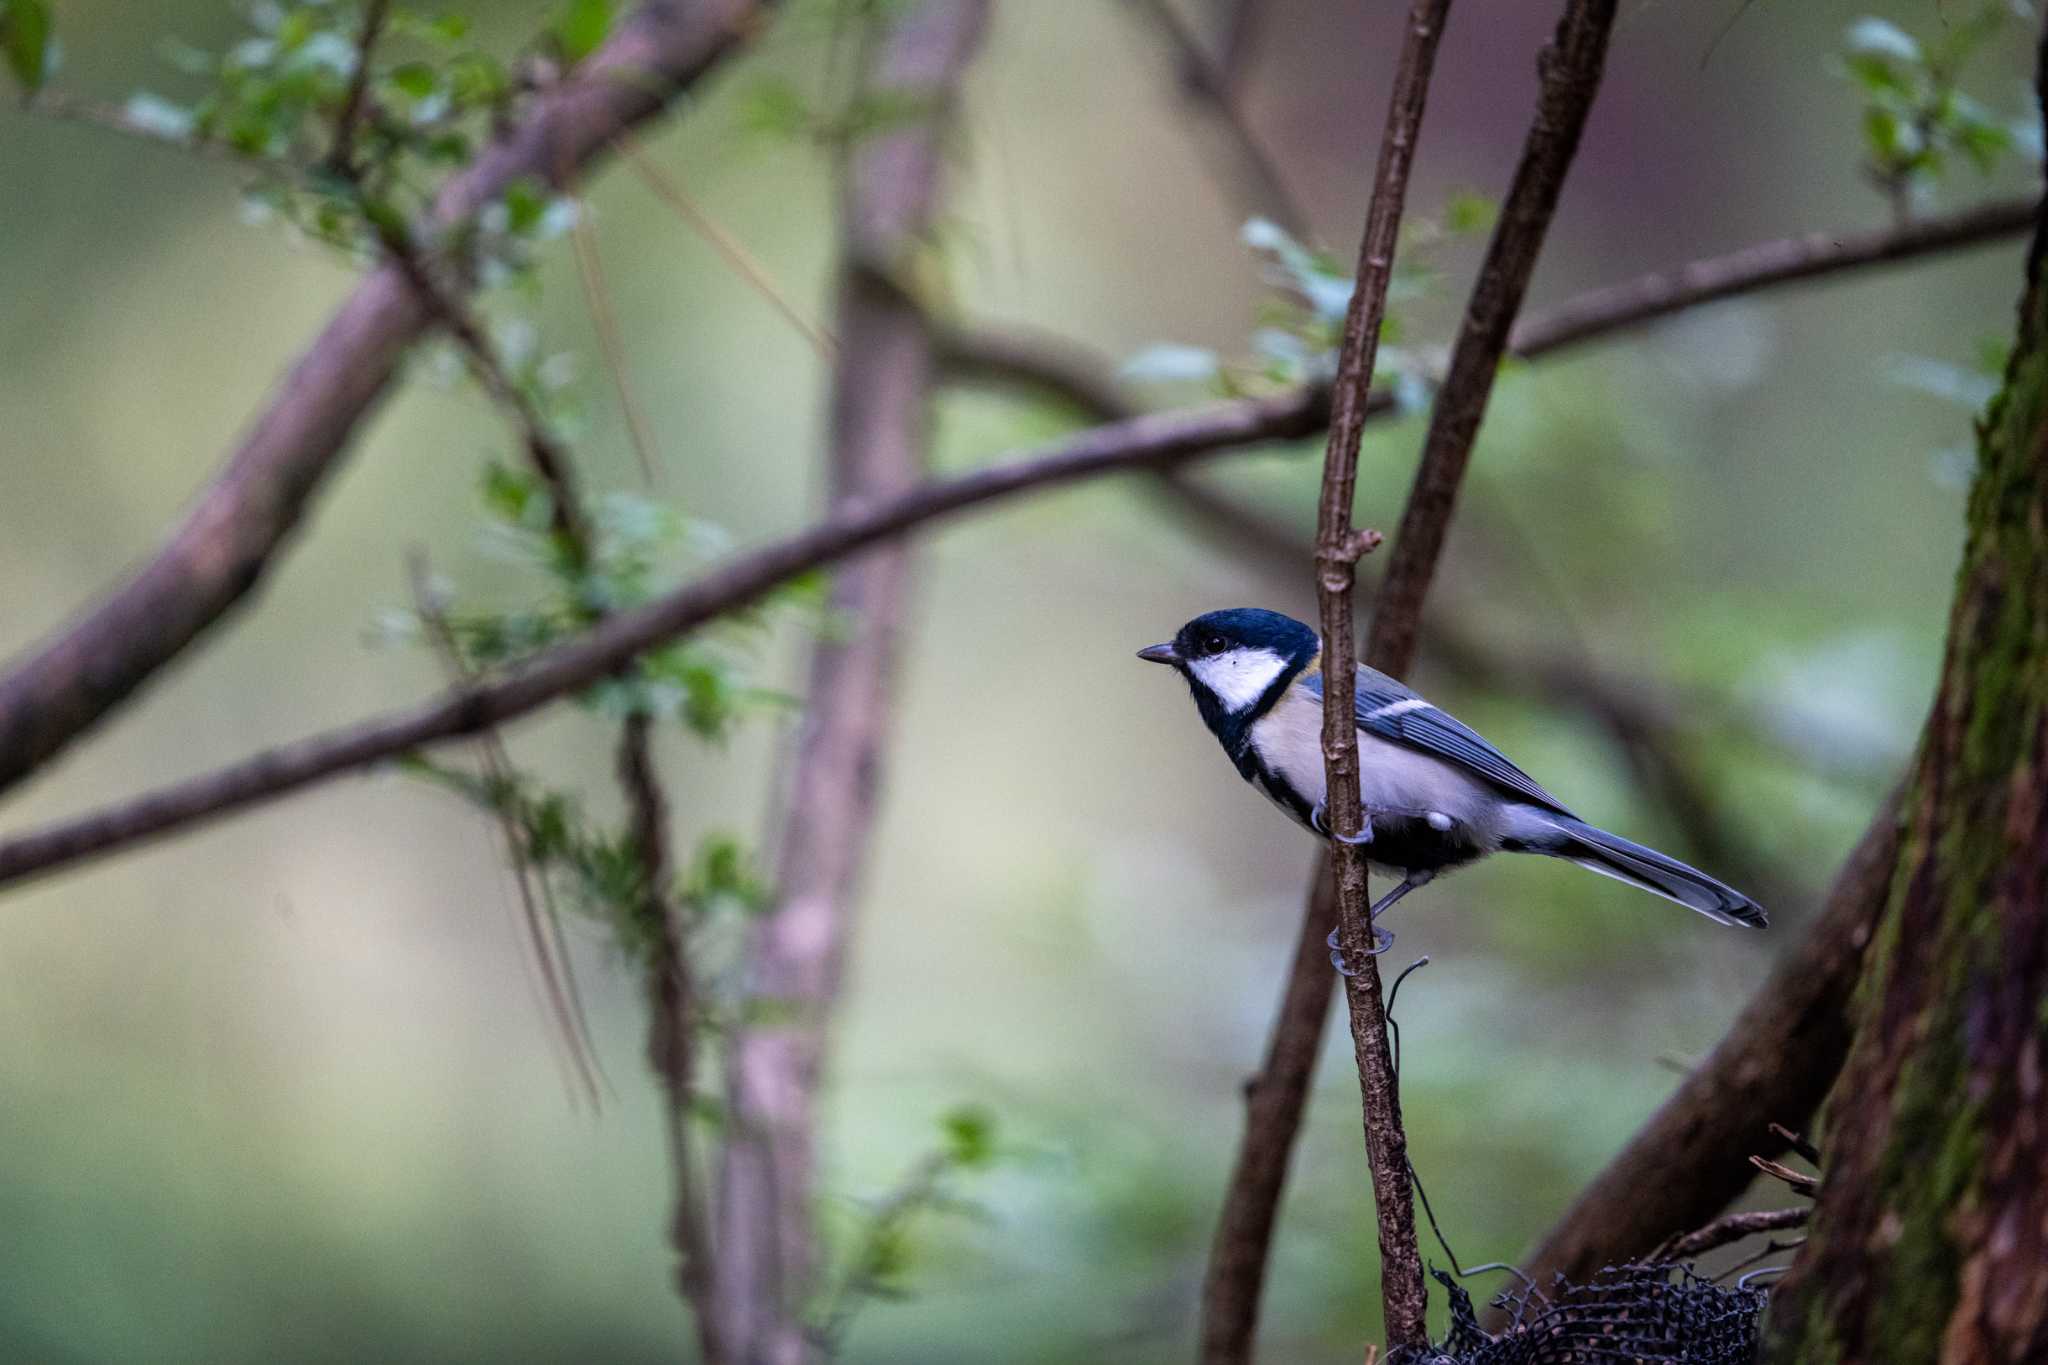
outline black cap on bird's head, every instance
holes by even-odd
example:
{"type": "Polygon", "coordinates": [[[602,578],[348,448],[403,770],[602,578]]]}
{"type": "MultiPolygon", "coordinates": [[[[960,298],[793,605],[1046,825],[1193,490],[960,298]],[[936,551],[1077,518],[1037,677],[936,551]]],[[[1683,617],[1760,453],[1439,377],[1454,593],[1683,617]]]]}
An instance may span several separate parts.
{"type": "Polygon", "coordinates": [[[1292,618],[1264,609],[1238,608],[1209,612],[1186,623],[1172,641],[1137,651],[1140,658],[1174,667],[1186,680],[1206,724],[1234,755],[1240,749],[1250,724],[1271,707],[1289,683],[1311,665],[1320,652],[1317,632],[1292,618]]]}
{"type": "Polygon", "coordinates": [[[1277,612],[1256,608],[1233,608],[1209,612],[1186,623],[1171,642],[1150,646],[1137,652],[1143,660],[1172,665],[1185,672],[1194,661],[1243,649],[1268,651],[1291,664],[1304,663],[1318,651],[1318,636],[1309,626],[1277,612]]]}

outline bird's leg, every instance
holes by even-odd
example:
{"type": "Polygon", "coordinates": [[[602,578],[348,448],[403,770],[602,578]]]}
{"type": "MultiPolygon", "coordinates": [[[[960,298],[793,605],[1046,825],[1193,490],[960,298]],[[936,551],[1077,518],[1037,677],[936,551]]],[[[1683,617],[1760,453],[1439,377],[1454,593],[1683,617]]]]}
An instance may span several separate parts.
{"type": "Polygon", "coordinates": [[[1318,802],[1310,813],[1309,822],[1313,831],[1336,842],[1352,846],[1367,846],[1373,841],[1373,830],[1370,810],[1361,810],[1362,829],[1358,835],[1348,837],[1338,836],[1328,827],[1326,803],[1318,802]]]}
{"type": "MultiPolygon", "coordinates": [[[[1374,944],[1368,955],[1377,956],[1388,950],[1394,941],[1394,934],[1389,930],[1383,930],[1376,923],[1378,917],[1411,891],[1427,884],[1436,875],[1433,870],[1412,871],[1397,885],[1368,909],[1368,924],[1374,934],[1374,944]]],[[[1357,974],[1346,961],[1339,943],[1339,930],[1333,928],[1326,940],[1333,966],[1340,974],[1348,977],[1357,974]]]]}

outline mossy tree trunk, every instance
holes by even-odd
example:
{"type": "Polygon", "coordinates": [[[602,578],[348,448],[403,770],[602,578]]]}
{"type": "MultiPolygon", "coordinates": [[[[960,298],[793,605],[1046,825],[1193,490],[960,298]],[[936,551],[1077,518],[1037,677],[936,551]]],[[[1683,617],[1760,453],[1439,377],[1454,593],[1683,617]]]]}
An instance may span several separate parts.
{"type": "Polygon", "coordinates": [[[1765,1357],[1772,1365],[1871,1362],[2007,1365],[2048,1361],[2048,867],[2048,279],[2044,279],[2044,228],[2037,228],[2014,348],[2001,392],[1978,429],[1979,458],[1942,677],[1905,810],[1906,825],[1887,907],[1858,992],[1856,1041],[1824,1112],[1824,1180],[1807,1246],[1775,1296],[1765,1357]]]}

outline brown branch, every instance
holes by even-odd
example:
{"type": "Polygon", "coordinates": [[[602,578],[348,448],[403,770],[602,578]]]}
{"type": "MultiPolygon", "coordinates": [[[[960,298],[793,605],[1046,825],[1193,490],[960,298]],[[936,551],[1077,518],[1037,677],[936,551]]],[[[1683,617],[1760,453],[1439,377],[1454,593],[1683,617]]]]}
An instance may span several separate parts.
{"type": "Polygon", "coordinates": [[[1267,215],[1300,241],[1313,240],[1313,230],[1307,212],[1289,188],[1278,163],[1250,125],[1240,105],[1237,86],[1226,63],[1242,60],[1242,42],[1249,31],[1233,21],[1222,56],[1212,57],[1183,21],[1170,0],[1131,0],[1174,50],[1181,87],[1187,98],[1207,109],[1232,148],[1240,197],[1256,211],[1267,215]]]}
{"type": "Polygon", "coordinates": [[[1337,365],[1319,505],[1316,569],[1322,634],[1321,669],[1324,681],[1322,748],[1327,777],[1326,818],[1332,835],[1337,929],[1344,956],[1357,968],[1345,981],[1360,1091],[1365,1141],[1377,1212],[1384,1319],[1389,1347],[1426,1345],[1426,1295],[1417,1243],[1405,1137],[1389,1047],[1377,959],[1372,955],[1365,856],[1359,836],[1369,818],[1360,801],[1351,595],[1357,561],[1379,538],[1352,526],[1358,454],[1408,181],[1449,0],[1413,0],[1392,91],[1337,365]]]}
{"type": "MultiPolygon", "coordinates": [[[[837,1002],[856,896],[876,813],[910,584],[909,547],[897,541],[861,557],[836,576],[832,612],[846,627],[816,646],[776,872],[776,904],[752,927],[746,951],[747,990],[772,1008],[744,1012],[728,1046],[726,1136],[719,1190],[714,1302],[721,1335],[753,1362],[809,1359],[805,1315],[821,1282],[813,1242],[816,1113],[829,1025],[837,1002]]],[[[828,496],[834,509],[853,508],[919,488],[926,459],[926,413],[935,367],[923,309],[905,288],[912,259],[938,215],[946,123],[987,21],[988,0],[924,0],[891,19],[864,73],[865,89],[924,103],[926,115],[850,146],[846,152],[837,335],[845,339],[833,377],[828,496]]]]}
{"type": "MultiPolygon", "coordinates": [[[[33,772],[135,691],[252,590],[332,468],[358,423],[385,393],[405,351],[433,319],[400,267],[388,263],[369,274],[291,370],[238,449],[157,553],[106,598],[14,665],[0,682],[0,791],[33,772]]],[[[690,5],[646,4],[622,21],[612,39],[568,80],[536,96],[529,114],[438,194],[431,221],[437,234],[466,221],[519,178],[551,178],[559,167],[583,169],[623,130],[651,118],[736,46],[755,24],[766,0],[704,0],[690,5]]]]}
{"type": "MultiPolygon", "coordinates": [[[[1327,421],[1327,394],[1306,388],[1107,423],[1026,456],[919,488],[899,498],[844,512],[749,554],[580,640],[540,655],[518,675],[474,693],[461,690],[407,712],[378,717],[259,754],[244,761],[0,843],[0,885],[157,837],[405,752],[509,720],[596,681],[630,657],[759,598],[783,582],[871,545],[986,503],[1110,473],[1171,471],[1205,458],[1314,435],[1327,421]]],[[[1944,221],[1929,220],[1912,234],[1842,235],[1824,263],[1804,252],[1802,269],[1783,269],[1791,242],[1766,244],[1718,261],[1747,257],[1764,264],[1757,275],[1739,281],[1710,261],[1609,290],[1601,327],[1575,326],[1569,335],[1531,340],[1525,355],[1591,340],[1682,308],[1668,287],[1679,276],[1714,277],[1699,303],[1801,279],[1978,244],[2020,231],[2028,205],[1990,205],[1944,221]]],[[[1548,325],[1545,314],[1522,330],[1532,335],[1548,325]]],[[[0,704],[0,734],[5,734],[8,709],[0,704]]],[[[110,628],[97,622],[91,629],[97,639],[110,628]]],[[[15,688],[0,683],[0,703],[15,688]]],[[[244,488],[229,501],[255,494],[244,488]]]]}
{"type": "Polygon", "coordinates": [[[372,70],[372,55],[387,16],[390,0],[366,0],[355,44],[355,63],[336,123],[334,138],[327,164],[333,169],[344,174],[353,174],[355,163],[354,146],[364,108],[372,70]]]}
{"type": "Polygon", "coordinates": [[[1772,1119],[1800,1124],[1815,1111],[1841,1068],[1850,1039],[1848,1009],[1864,954],[1887,894],[1898,841],[1897,794],[1886,801],[1838,874],[1820,916],[1802,943],[1786,957],[1745,1007],[1720,1044],[1685,1080],[1588,1187],[1523,1267],[1541,1284],[1560,1274],[1581,1281],[1606,1264],[1639,1256],[1666,1238],[1710,1220],[1748,1187],[1755,1175],[1744,1153],[1785,1151],[1788,1143],[1767,1128],[1772,1119]]]}
{"type": "Polygon", "coordinates": [[[1288,394],[1185,412],[1150,415],[1091,430],[1042,454],[923,484],[896,497],[845,506],[811,527],[751,552],[640,608],[613,616],[576,640],[554,647],[489,686],[454,690],[411,710],[390,713],[271,749],[226,767],[0,844],[0,885],[140,842],[420,748],[498,726],[602,680],[623,662],[756,600],[792,578],[977,505],[1115,470],[1146,471],[1212,455],[1223,445],[1308,436],[1321,428],[1325,417],[1315,394],[1288,394]]]}
{"type": "Polygon", "coordinates": [[[1108,423],[1128,420],[1140,409],[1114,380],[1114,365],[1063,337],[1016,329],[998,331],[934,324],[934,345],[942,383],[1020,390],[1047,396],[1095,422],[1108,423]]]}
{"type": "Polygon", "coordinates": [[[1585,293],[1532,318],[1515,332],[1510,348],[1518,357],[1529,358],[1711,302],[1774,287],[1964,248],[2015,235],[2032,227],[2038,198],[2019,198],[1983,204],[1948,215],[1919,220],[1907,226],[1848,232],[1817,232],[1759,243],[1744,249],[1585,293]]]}
{"type": "Polygon", "coordinates": [[[1613,0],[1569,0],[1553,41],[1538,58],[1541,81],[1537,112],[1468,305],[1446,376],[1435,403],[1423,453],[1396,538],[1399,547],[1375,603],[1373,665],[1398,677],[1412,666],[1423,601],[1438,564],[1459,489],[1518,312],[1599,85],[1616,5],[1613,0]]]}
{"type": "Polygon", "coordinates": [[[713,247],[729,267],[803,336],[820,355],[830,359],[836,348],[836,341],[818,322],[804,314],[772,277],[768,270],[731,234],[694,201],[673,174],[662,169],[632,137],[621,136],[617,147],[653,192],[687,225],[713,247]]]}
{"type": "Polygon", "coordinates": [[[663,1091],[664,1126],[674,1187],[668,1237],[677,1254],[676,1285],[692,1316],[704,1365],[720,1365],[731,1357],[711,1300],[712,1243],[694,1141],[698,1012],[696,977],[685,930],[671,891],[673,863],[668,834],[668,804],[653,761],[651,717],[641,710],[623,721],[617,752],[617,771],[631,817],[631,841],[639,866],[636,920],[650,931],[645,977],[649,1011],[646,1047],[648,1063],[663,1091]]]}
{"type": "MultiPolygon", "coordinates": [[[[1509,194],[1474,288],[1407,504],[1388,575],[1377,597],[1366,662],[1397,677],[1411,668],[1420,612],[1493,379],[1599,83],[1616,0],[1569,0],[1554,39],[1539,59],[1541,82],[1536,113],[1509,194]]],[[[1247,1136],[1217,1229],[1216,1247],[1236,1247],[1228,1258],[1213,1256],[1204,1307],[1212,1314],[1226,1308],[1242,1316],[1213,1325],[1213,1337],[1226,1345],[1211,1360],[1247,1359],[1256,1322],[1257,1292],[1217,1283],[1226,1270],[1238,1273],[1269,1250],[1276,1199],[1307,1102],[1307,1074],[1293,1072],[1263,1081],[1272,1098],[1247,1117],[1267,1126],[1247,1136]],[[1264,1238],[1256,1253],[1245,1244],[1264,1238]]],[[[1332,829],[1357,830],[1355,811],[1348,826],[1338,804],[1356,804],[1356,763],[1350,646],[1349,571],[1330,555],[1349,510],[1350,488],[1333,488],[1327,476],[1319,521],[1325,692],[1324,750],[1329,769],[1332,829]]],[[[1347,960],[1366,967],[1345,983],[1363,1080],[1368,1045],[1385,1048],[1376,964],[1366,953],[1364,860],[1360,851],[1338,844],[1330,855],[1338,880],[1339,934],[1347,960]]],[[[1269,1057],[1313,1056],[1319,1049],[1330,981],[1311,961],[1319,919],[1312,895],[1279,1010],[1269,1057]],[[1278,1029],[1302,1028],[1303,1037],[1282,1039],[1278,1029]]],[[[1420,1340],[1420,1269],[1416,1270],[1414,1337],[1396,1334],[1390,1303],[1390,1342],[1420,1340]]],[[[1400,1203],[1407,1204],[1405,1151],[1400,1166],[1400,1203]]],[[[1355,459],[1356,431],[1345,442],[1355,459]]],[[[1376,1189],[1388,1189],[1376,1168],[1376,1189]]]]}
{"type": "Polygon", "coordinates": [[[580,208],[570,234],[581,285],[606,368],[611,376],[643,480],[650,485],[655,482],[658,459],[651,427],[634,393],[623,337],[611,299],[611,295],[596,235],[588,221],[587,200],[580,208]]]}
{"type": "Polygon", "coordinates": [[[1658,1246],[1649,1259],[1653,1261],[1690,1260],[1757,1234],[1805,1226],[1811,1218],[1811,1205],[1784,1209],[1748,1212],[1728,1215],[1692,1232],[1673,1236],[1658,1246]]]}

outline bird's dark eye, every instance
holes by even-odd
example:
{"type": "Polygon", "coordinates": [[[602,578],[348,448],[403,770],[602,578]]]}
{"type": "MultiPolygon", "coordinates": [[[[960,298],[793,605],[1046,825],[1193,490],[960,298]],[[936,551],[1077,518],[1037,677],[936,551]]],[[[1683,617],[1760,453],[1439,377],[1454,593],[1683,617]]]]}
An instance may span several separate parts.
{"type": "Polygon", "coordinates": [[[1226,642],[1221,636],[1211,634],[1203,637],[1200,642],[1200,652],[1205,655],[1214,655],[1222,653],[1226,648],[1226,642]]]}

